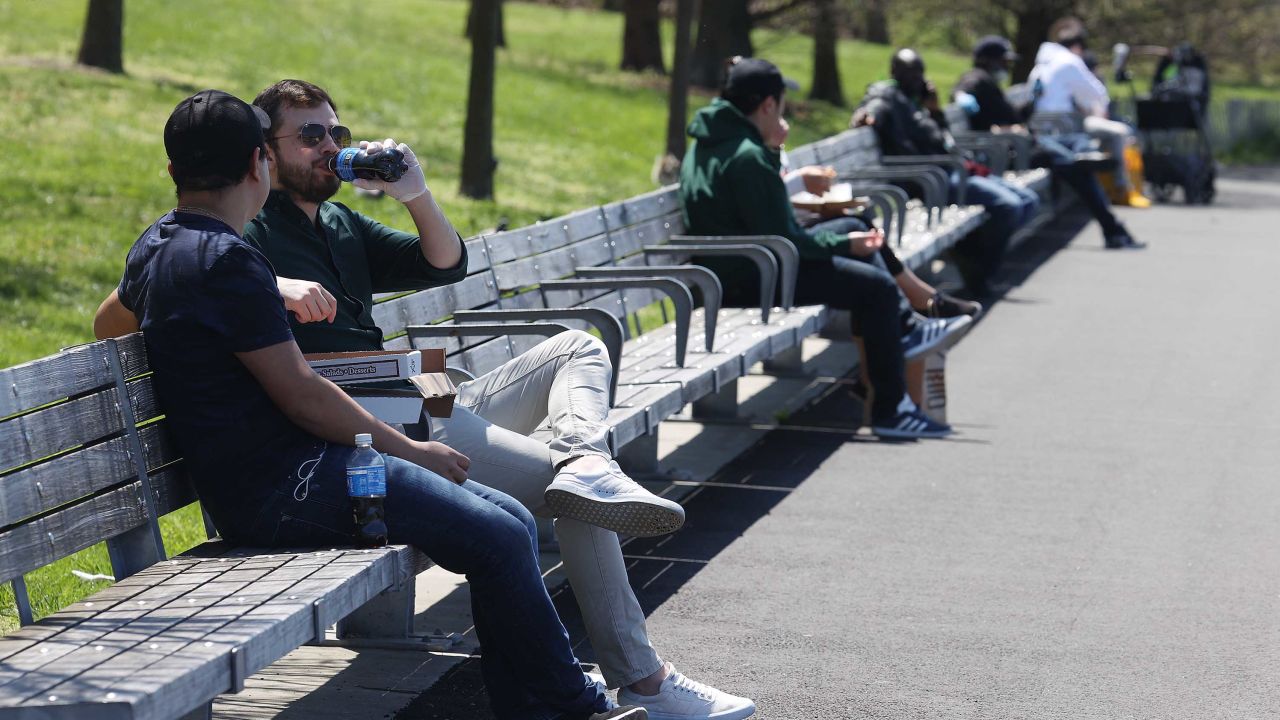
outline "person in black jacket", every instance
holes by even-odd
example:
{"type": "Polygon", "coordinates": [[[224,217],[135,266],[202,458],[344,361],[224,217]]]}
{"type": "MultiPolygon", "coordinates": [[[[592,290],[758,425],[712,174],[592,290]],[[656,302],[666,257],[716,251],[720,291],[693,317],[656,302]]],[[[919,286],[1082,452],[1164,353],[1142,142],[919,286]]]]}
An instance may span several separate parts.
{"type": "MultiPolygon", "coordinates": [[[[896,52],[891,61],[891,80],[872,84],[851,121],[852,126],[869,125],[875,130],[882,155],[957,155],[939,105],[936,90],[926,77],[923,59],[913,49],[905,48],[896,52]]],[[[965,202],[984,206],[989,216],[984,225],[956,244],[954,253],[969,296],[982,297],[990,294],[989,280],[999,269],[1009,239],[1016,230],[1026,224],[1038,211],[1039,199],[1036,194],[998,178],[974,176],[967,179],[965,202]]],[[[959,172],[952,171],[950,202],[958,202],[962,177],[959,172]]]]}
{"type": "MultiPolygon", "coordinates": [[[[953,99],[966,113],[971,131],[1027,133],[1022,124],[1029,113],[1029,108],[1020,111],[1011,105],[1001,89],[1001,83],[1007,80],[1009,65],[1018,57],[1007,38],[987,35],[978,42],[974,50],[974,67],[961,76],[953,91],[953,99]]],[[[1032,164],[1050,168],[1056,176],[1073,188],[1102,227],[1105,246],[1110,249],[1137,249],[1146,246],[1133,239],[1125,227],[1118,221],[1096,176],[1089,167],[1076,162],[1075,155],[1068,147],[1051,138],[1038,137],[1032,164]]]]}

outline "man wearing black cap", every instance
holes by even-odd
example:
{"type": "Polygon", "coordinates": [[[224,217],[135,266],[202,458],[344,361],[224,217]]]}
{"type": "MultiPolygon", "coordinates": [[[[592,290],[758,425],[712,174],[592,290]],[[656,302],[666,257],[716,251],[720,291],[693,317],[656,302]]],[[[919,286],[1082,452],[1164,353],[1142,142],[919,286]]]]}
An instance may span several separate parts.
{"type": "MultiPolygon", "coordinates": [[[[1018,57],[1007,39],[997,36],[986,36],[974,48],[974,67],[963,75],[955,86],[952,98],[967,113],[971,130],[997,132],[1027,132],[1021,125],[1024,115],[1009,103],[1000,86],[1008,74],[1008,65],[1018,57]]],[[[1139,249],[1146,245],[1135,240],[1115,216],[1105,193],[1091,168],[1076,161],[1074,152],[1053,138],[1039,137],[1033,161],[1038,166],[1050,168],[1056,176],[1073,188],[1102,228],[1106,247],[1112,249],[1139,249]]]]}
{"type": "Polygon", "coordinates": [[[344,479],[353,436],[367,432],[386,457],[386,521],[390,542],[413,544],[445,568],[468,575],[491,702],[498,718],[547,717],[644,720],[643,708],[615,708],[600,685],[582,674],[540,574],[533,517],[509,495],[443,477],[423,467],[445,453],[465,468],[466,458],[435,443],[413,441],[370,415],[334,384],[310,370],[294,340],[272,268],[263,255],[244,241],[239,232],[260,210],[272,186],[264,128],[271,127],[267,114],[226,93],[207,89],[177,105],[163,133],[179,203],[144,232],[130,250],[123,279],[95,317],[95,333],[102,338],[142,328],[157,395],[203,504],[224,538],[237,544],[284,548],[353,543],[355,529],[344,479]]]}
{"type": "Polygon", "coordinates": [[[953,97],[967,114],[970,129],[981,132],[1019,130],[1024,119],[1020,114],[1007,100],[1001,86],[1009,79],[1009,67],[1018,57],[1010,42],[1003,37],[991,35],[978,40],[973,52],[973,68],[961,76],[953,91],[953,97]]]}
{"type": "MultiPolygon", "coordinates": [[[[878,253],[884,237],[857,218],[843,217],[805,229],[798,224],[780,170],[779,148],[785,135],[784,112],[786,82],[777,67],[763,59],[735,58],[728,65],[719,98],[697,112],[687,131],[695,139],[682,164],[680,190],[687,232],[699,235],[742,235],[765,234],[784,236],[797,246],[801,259],[795,301],[804,304],[825,304],[852,312],[855,335],[861,335],[865,348],[865,363],[874,394],[871,422],[873,433],[886,438],[945,437],[952,429],[925,416],[906,394],[903,362],[954,342],[970,324],[971,318],[925,319],[913,313],[878,253]]],[[[715,271],[723,284],[726,305],[751,305],[757,296],[756,272],[750,264],[734,258],[704,258],[703,263],[715,271]]]]}

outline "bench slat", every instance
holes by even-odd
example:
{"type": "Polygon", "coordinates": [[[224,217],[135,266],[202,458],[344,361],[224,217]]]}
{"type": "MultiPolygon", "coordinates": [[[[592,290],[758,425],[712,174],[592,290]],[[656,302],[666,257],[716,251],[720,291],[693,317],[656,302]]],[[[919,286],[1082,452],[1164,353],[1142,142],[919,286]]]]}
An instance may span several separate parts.
{"type": "Polygon", "coordinates": [[[595,236],[552,251],[496,265],[493,270],[498,282],[498,289],[504,291],[527,287],[543,281],[571,276],[575,267],[608,263],[613,257],[609,239],[604,236],[595,236]]]}
{"type": "MultiPolygon", "coordinates": [[[[119,410],[115,389],[111,388],[0,423],[0,471],[31,463],[86,443],[90,443],[123,430],[123,421],[119,410]]],[[[154,417],[157,412],[150,376],[128,383],[128,388],[139,421],[154,417]]]]}
{"type": "Polygon", "coordinates": [[[559,220],[553,219],[530,226],[493,234],[486,236],[491,262],[495,266],[499,264],[549,251],[567,244],[568,238],[563,225],[559,220]]]}
{"type": "Polygon", "coordinates": [[[140,491],[140,484],[136,482],[110,492],[90,498],[67,508],[0,533],[0,546],[6,549],[0,556],[0,581],[7,581],[21,574],[43,566],[138,526],[146,522],[146,509],[140,491]]]}
{"type": "Polygon", "coordinates": [[[607,225],[611,230],[646,221],[675,210],[679,210],[678,186],[670,185],[643,195],[605,205],[602,209],[607,225]]]}
{"type": "Polygon", "coordinates": [[[499,295],[488,272],[469,276],[455,284],[420,291],[375,305],[371,312],[376,325],[385,332],[398,332],[408,325],[431,324],[452,315],[456,310],[475,309],[498,300],[499,295]]]}
{"type": "MultiPolygon", "coordinates": [[[[412,549],[398,546],[377,551],[326,553],[322,564],[284,566],[255,583],[261,590],[250,587],[207,606],[142,645],[136,645],[110,667],[94,667],[59,685],[40,688],[32,694],[34,703],[45,703],[49,694],[58,696],[61,702],[102,703],[107,692],[114,692],[116,703],[133,705],[131,718],[146,720],[175,717],[199,706],[203,699],[233,689],[231,653],[235,648],[244,676],[253,673],[314,637],[314,613],[318,607],[322,625],[330,624],[400,580],[411,563],[412,549]]],[[[299,556],[298,561],[312,560],[307,556],[299,556]]]]}
{"type": "MultiPolygon", "coordinates": [[[[0,418],[29,410],[61,399],[86,393],[112,384],[113,378],[107,359],[107,342],[97,342],[72,348],[51,356],[6,369],[0,369],[0,418]]],[[[136,376],[145,364],[145,352],[141,336],[136,334],[119,340],[126,378],[136,376]]]]}
{"type": "MultiPolygon", "coordinates": [[[[121,436],[6,476],[0,484],[0,528],[93,493],[137,477],[137,466],[131,455],[127,438],[121,436]]],[[[147,455],[147,466],[151,471],[179,458],[167,434],[161,432],[161,424],[154,424],[140,429],[141,440],[147,455]]]]}

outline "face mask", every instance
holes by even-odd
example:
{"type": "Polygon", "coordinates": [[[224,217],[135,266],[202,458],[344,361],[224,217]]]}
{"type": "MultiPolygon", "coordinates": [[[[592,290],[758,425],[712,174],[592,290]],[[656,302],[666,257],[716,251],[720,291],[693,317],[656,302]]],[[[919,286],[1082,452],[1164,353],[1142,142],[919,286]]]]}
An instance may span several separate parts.
{"type": "Polygon", "coordinates": [[[1010,75],[1008,71],[1003,69],[1000,69],[993,72],[993,78],[997,84],[1003,84],[1009,80],[1010,75]]]}

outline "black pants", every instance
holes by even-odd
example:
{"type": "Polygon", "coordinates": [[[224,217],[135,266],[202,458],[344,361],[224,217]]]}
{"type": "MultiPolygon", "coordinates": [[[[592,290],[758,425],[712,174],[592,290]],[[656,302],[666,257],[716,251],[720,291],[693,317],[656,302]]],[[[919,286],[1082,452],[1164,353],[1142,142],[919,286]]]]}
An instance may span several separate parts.
{"type": "MultiPolygon", "coordinates": [[[[828,260],[801,260],[798,274],[795,300],[798,305],[824,304],[832,308],[851,311],[854,335],[863,338],[867,373],[874,392],[872,423],[887,422],[895,416],[898,404],[906,393],[902,336],[914,328],[915,315],[893,278],[880,252],[866,258],[836,256],[828,260]]],[[[866,231],[867,225],[856,218],[848,217],[823,222],[813,227],[811,231],[826,230],[839,233],[866,231]]],[[[758,296],[730,290],[731,284],[726,283],[725,306],[750,307],[758,304],[758,296]]],[[[889,250],[894,265],[901,273],[901,265],[889,250]]]]}
{"type": "Polygon", "coordinates": [[[1038,138],[1036,152],[1033,159],[1037,166],[1049,168],[1053,174],[1071,187],[1085,204],[1094,218],[1101,225],[1104,235],[1108,237],[1124,232],[1124,228],[1116,218],[1095,173],[1086,166],[1081,166],[1075,162],[1071,147],[1084,149],[1088,142],[1088,136],[1064,136],[1065,143],[1046,137],[1038,138]]]}

